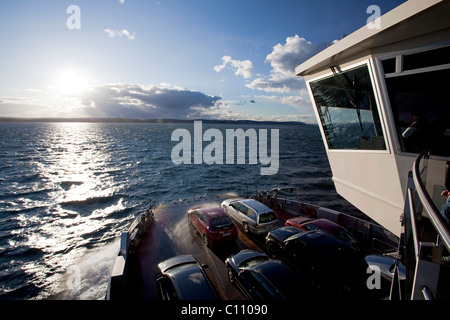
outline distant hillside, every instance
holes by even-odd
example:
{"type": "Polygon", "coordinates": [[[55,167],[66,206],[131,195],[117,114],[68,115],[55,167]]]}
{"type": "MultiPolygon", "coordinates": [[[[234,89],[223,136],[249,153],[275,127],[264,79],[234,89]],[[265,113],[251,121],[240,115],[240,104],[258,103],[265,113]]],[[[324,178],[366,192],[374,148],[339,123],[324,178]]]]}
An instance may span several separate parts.
{"type": "Polygon", "coordinates": [[[75,122],[98,123],[191,123],[194,121],[201,121],[204,123],[231,124],[278,124],[301,125],[307,125],[303,122],[291,121],[265,121],[243,120],[222,120],[200,119],[185,120],[175,119],[138,119],[116,118],[38,118],[6,117],[0,117],[0,122],[75,122]]]}

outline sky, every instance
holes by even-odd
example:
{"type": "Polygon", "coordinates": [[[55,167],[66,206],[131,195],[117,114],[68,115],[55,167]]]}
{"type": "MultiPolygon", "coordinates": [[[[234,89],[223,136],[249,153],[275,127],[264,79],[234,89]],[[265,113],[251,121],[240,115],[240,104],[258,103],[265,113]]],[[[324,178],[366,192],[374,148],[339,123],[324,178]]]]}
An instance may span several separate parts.
{"type": "Polygon", "coordinates": [[[377,5],[382,15],[406,1],[398,0],[158,0],[1,0],[0,8],[0,117],[56,117],[79,118],[86,117],[152,119],[156,118],[297,121],[316,123],[304,80],[294,74],[295,67],[323,49],[365,25],[372,13],[367,12],[368,6],[377,5]]]}

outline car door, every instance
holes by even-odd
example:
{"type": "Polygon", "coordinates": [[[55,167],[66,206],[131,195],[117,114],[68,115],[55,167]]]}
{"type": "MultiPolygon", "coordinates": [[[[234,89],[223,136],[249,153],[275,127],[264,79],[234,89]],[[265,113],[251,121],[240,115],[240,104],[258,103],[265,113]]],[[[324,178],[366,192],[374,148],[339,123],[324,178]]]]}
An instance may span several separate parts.
{"type": "Polygon", "coordinates": [[[200,231],[199,220],[199,212],[196,210],[192,212],[191,217],[191,221],[193,226],[199,231],[200,231]]]}
{"type": "Polygon", "coordinates": [[[291,264],[296,266],[297,267],[301,267],[304,265],[305,261],[304,262],[305,256],[306,242],[299,238],[296,238],[291,240],[285,241],[283,248],[284,248],[283,253],[286,260],[291,264]]]}
{"type": "Polygon", "coordinates": [[[233,218],[238,221],[241,222],[240,218],[239,220],[240,210],[239,212],[240,203],[236,202],[232,202],[227,209],[227,213],[233,218]]]}
{"type": "Polygon", "coordinates": [[[258,289],[258,284],[253,274],[253,270],[244,269],[239,272],[238,278],[239,284],[241,288],[241,290],[246,297],[251,300],[263,300],[263,298],[260,293],[258,289]]]}
{"type": "Polygon", "coordinates": [[[199,211],[197,211],[195,212],[196,218],[196,225],[197,229],[201,234],[206,233],[206,220],[203,213],[199,211]]]}
{"type": "Polygon", "coordinates": [[[241,216],[242,222],[244,222],[248,224],[253,229],[257,228],[256,227],[256,213],[250,208],[249,208],[243,204],[241,204],[240,209],[241,216]]]}

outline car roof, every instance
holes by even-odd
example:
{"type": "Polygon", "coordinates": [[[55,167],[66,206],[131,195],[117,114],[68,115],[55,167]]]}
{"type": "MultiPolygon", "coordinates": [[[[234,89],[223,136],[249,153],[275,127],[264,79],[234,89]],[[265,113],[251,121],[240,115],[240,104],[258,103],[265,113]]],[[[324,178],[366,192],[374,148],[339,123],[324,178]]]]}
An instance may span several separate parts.
{"type": "Polygon", "coordinates": [[[259,264],[252,266],[253,270],[263,276],[273,287],[277,289],[278,293],[287,298],[293,298],[292,295],[297,295],[303,288],[304,282],[298,275],[293,272],[284,264],[278,260],[274,260],[270,259],[264,261],[259,264]]]}
{"type": "Polygon", "coordinates": [[[198,262],[196,258],[191,255],[180,255],[168,259],[159,263],[158,265],[158,269],[163,273],[167,272],[168,270],[177,266],[184,265],[194,264],[198,264],[198,262]]]}
{"type": "Polygon", "coordinates": [[[288,238],[294,235],[300,234],[306,232],[293,226],[283,226],[271,231],[270,232],[271,235],[276,238],[280,241],[283,241],[288,238]]]}
{"type": "Polygon", "coordinates": [[[198,264],[196,265],[192,264],[192,265],[180,268],[177,272],[171,274],[171,279],[176,285],[181,294],[184,299],[192,300],[196,300],[200,299],[202,300],[211,299],[215,300],[217,297],[214,291],[206,277],[202,269],[198,264]]]}
{"type": "Polygon", "coordinates": [[[291,218],[287,220],[298,224],[302,224],[304,223],[313,221],[315,219],[309,218],[311,217],[299,216],[300,217],[291,218]]]}
{"type": "Polygon", "coordinates": [[[266,212],[273,211],[272,209],[258,201],[253,199],[244,199],[246,200],[242,200],[239,202],[243,203],[258,212],[266,212]]]}
{"type": "Polygon", "coordinates": [[[232,258],[234,262],[238,267],[243,263],[249,260],[254,259],[261,258],[265,258],[269,259],[267,255],[261,252],[254,250],[249,249],[245,249],[243,250],[242,250],[238,253],[232,256],[232,258]]]}
{"type": "Polygon", "coordinates": [[[226,216],[225,212],[219,207],[215,206],[216,207],[205,207],[197,209],[199,211],[210,217],[221,216],[226,216]]]}
{"type": "Polygon", "coordinates": [[[346,252],[350,254],[356,254],[357,252],[353,247],[337,238],[323,231],[319,230],[311,230],[313,231],[308,231],[294,235],[288,238],[288,242],[295,239],[300,239],[308,244],[307,249],[323,255],[325,257],[328,255],[332,255],[338,252],[342,253],[346,252]]]}
{"type": "Polygon", "coordinates": [[[344,227],[327,219],[314,219],[316,220],[307,221],[303,224],[314,224],[319,226],[328,231],[336,231],[345,229],[344,227]]]}

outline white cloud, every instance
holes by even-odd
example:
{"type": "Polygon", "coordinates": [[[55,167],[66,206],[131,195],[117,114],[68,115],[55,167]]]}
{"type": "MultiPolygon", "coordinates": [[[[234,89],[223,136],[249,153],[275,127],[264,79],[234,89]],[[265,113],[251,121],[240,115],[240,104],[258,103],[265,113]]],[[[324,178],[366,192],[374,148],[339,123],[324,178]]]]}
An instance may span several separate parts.
{"type": "Polygon", "coordinates": [[[72,95],[70,97],[64,96],[55,97],[53,89],[43,92],[30,92],[36,96],[26,97],[0,96],[0,117],[96,117],[117,118],[150,119],[162,118],[185,119],[203,117],[203,111],[207,115],[208,110],[222,107],[222,98],[217,96],[211,96],[202,92],[188,89],[166,83],[158,85],[124,84],[119,83],[98,85],[72,95]]]}
{"type": "Polygon", "coordinates": [[[290,105],[297,108],[299,107],[303,107],[309,105],[310,102],[308,98],[306,98],[301,95],[282,96],[272,95],[271,96],[265,95],[256,95],[258,96],[254,96],[254,98],[259,100],[261,100],[259,99],[272,101],[283,104],[290,105]]]}
{"type": "Polygon", "coordinates": [[[295,90],[299,90],[304,88],[304,83],[303,79],[295,76],[295,67],[305,61],[312,56],[327,47],[326,43],[315,44],[295,34],[295,36],[286,38],[286,44],[278,44],[274,46],[272,52],[266,56],[265,62],[270,64],[272,68],[270,75],[258,78],[246,85],[248,88],[262,90],[268,92],[286,93],[295,90]]]}
{"type": "Polygon", "coordinates": [[[233,70],[235,75],[237,76],[241,76],[246,79],[251,78],[252,74],[251,75],[251,70],[253,67],[253,63],[249,60],[239,61],[241,60],[233,60],[231,56],[223,56],[221,60],[224,62],[220,65],[218,65],[214,66],[214,70],[217,72],[221,72],[224,68],[228,66],[233,70]]]}
{"type": "Polygon", "coordinates": [[[119,0],[119,1],[122,5],[125,1],[126,0],[119,0]]]}
{"type": "Polygon", "coordinates": [[[203,111],[217,106],[220,102],[221,98],[216,96],[211,96],[198,91],[194,91],[165,83],[160,85],[116,84],[107,84],[95,87],[79,96],[84,106],[84,111],[88,116],[101,117],[140,118],[167,118],[184,119],[197,116],[203,111]]]}
{"type": "Polygon", "coordinates": [[[137,36],[136,33],[131,33],[127,30],[126,29],[118,30],[113,30],[108,28],[104,30],[107,34],[108,36],[112,38],[124,36],[130,40],[135,40],[136,36],[137,36]]]}

